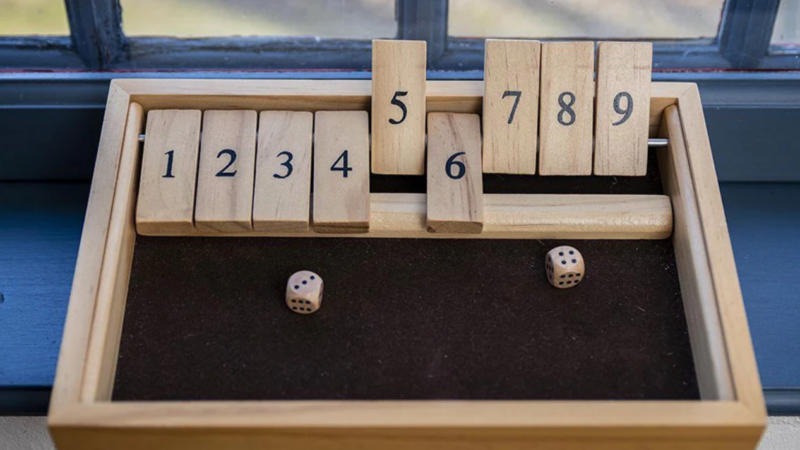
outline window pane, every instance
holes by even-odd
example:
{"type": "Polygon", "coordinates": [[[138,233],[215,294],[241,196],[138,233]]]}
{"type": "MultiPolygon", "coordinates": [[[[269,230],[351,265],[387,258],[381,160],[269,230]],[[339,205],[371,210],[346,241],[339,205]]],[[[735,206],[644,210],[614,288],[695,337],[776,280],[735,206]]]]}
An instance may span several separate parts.
{"type": "Polygon", "coordinates": [[[493,1],[473,0],[450,0],[449,33],[454,36],[467,37],[528,37],[551,38],[709,38],[717,35],[724,0],[497,0],[493,1]]]}
{"type": "Polygon", "coordinates": [[[64,0],[0,0],[0,36],[5,35],[69,35],[69,29],[64,0]]]}
{"type": "Polygon", "coordinates": [[[772,44],[800,44],[800,0],[782,0],[780,4],[778,14],[772,36],[772,44]]]}
{"type": "Polygon", "coordinates": [[[124,30],[128,36],[156,35],[186,37],[231,36],[317,36],[323,38],[340,38],[367,39],[383,37],[391,38],[396,35],[394,0],[209,0],[200,2],[189,0],[122,0],[124,30]]]}

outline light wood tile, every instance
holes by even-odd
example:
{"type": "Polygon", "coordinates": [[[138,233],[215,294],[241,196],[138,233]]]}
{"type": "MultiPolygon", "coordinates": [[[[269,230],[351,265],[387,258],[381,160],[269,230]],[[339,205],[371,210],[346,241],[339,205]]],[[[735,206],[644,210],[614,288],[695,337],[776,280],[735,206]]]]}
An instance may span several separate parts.
{"type": "Polygon", "coordinates": [[[597,92],[595,132],[594,169],[595,175],[642,176],[646,174],[647,168],[649,124],[650,90],[652,65],[652,43],[644,42],[600,42],[598,47],[597,92]]]}
{"type": "Polygon", "coordinates": [[[200,110],[153,110],[147,114],[146,137],[144,146],[136,214],[136,224],[138,232],[143,234],[169,232],[191,232],[193,228],[193,220],[201,114],[200,110]]]}
{"type": "Polygon", "coordinates": [[[368,115],[366,111],[328,111],[315,113],[314,154],[313,224],[315,232],[326,233],[363,233],[369,230],[370,205],[369,198],[369,146],[368,115]]]}
{"type": "Polygon", "coordinates": [[[199,163],[195,218],[196,228],[200,230],[231,232],[252,230],[251,223],[255,162],[256,126],[257,115],[255,111],[205,111],[203,121],[203,131],[199,163]]]}
{"type": "Polygon", "coordinates": [[[590,42],[550,42],[542,44],[542,68],[540,108],[540,157],[539,167],[541,175],[590,175],[592,171],[592,150],[594,74],[594,44],[590,42]]]}
{"type": "Polygon", "coordinates": [[[313,114],[309,112],[271,111],[260,112],[255,188],[253,207],[253,228],[257,231],[306,231],[309,226],[310,209],[313,114]]]}
{"type": "Polygon", "coordinates": [[[535,174],[536,169],[536,159],[539,103],[539,75],[541,45],[539,41],[523,40],[497,40],[487,39],[485,50],[485,90],[483,106],[483,173],[535,174]]]}
{"type": "Polygon", "coordinates": [[[481,157],[480,119],[476,114],[430,113],[428,117],[427,224],[428,231],[436,233],[480,233],[483,228],[484,214],[481,157]]]}
{"type": "Polygon", "coordinates": [[[372,172],[382,174],[424,174],[425,166],[425,122],[426,100],[426,41],[374,40],[372,54],[372,172]]]}

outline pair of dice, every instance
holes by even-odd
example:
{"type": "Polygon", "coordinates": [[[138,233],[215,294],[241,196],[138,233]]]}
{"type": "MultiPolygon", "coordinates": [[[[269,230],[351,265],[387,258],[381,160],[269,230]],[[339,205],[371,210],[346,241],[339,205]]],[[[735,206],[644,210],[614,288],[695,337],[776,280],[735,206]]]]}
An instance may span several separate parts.
{"type": "MultiPolygon", "coordinates": [[[[546,269],[548,281],[555,287],[563,289],[576,286],[583,278],[585,274],[585,266],[583,258],[578,250],[569,246],[562,246],[552,249],[546,256],[546,269]]],[[[288,281],[286,291],[286,304],[291,310],[301,314],[310,314],[320,309],[323,292],[323,281],[319,275],[310,271],[299,271],[292,275],[288,281]]]]}

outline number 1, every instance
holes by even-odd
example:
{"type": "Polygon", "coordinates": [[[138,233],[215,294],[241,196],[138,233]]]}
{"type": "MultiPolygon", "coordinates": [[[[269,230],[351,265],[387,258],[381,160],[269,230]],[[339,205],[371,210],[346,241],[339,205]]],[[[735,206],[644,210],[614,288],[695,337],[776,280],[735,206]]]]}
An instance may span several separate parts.
{"type": "Polygon", "coordinates": [[[165,156],[166,154],[168,158],[167,161],[167,166],[165,176],[164,174],[162,178],[174,178],[174,176],[172,172],[173,168],[173,164],[174,150],[172,150],[165,152],[165,156]]]}

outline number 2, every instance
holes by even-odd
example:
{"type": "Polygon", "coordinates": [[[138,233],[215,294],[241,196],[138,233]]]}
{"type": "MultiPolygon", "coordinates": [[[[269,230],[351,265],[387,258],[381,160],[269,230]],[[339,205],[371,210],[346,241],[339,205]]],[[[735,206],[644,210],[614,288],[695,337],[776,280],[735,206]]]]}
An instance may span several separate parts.
{"type": "Polygon", "coordinates": [[[515,99],[507,123],[510,124],[513,122],[514,116],[521,97],[521,91],[505,91],[502,96],[503,100],[504,99],[509,96],[515,97],[515,99]]]}
{"type": "Polygon", "coordinates": [[[390,124],[397,125],[401,123],[406,119],[407,115],[407,108],[405,104],[400,100],[399,101],[398,97],[409,95],[407,91],[396,91],[390,103],[397,106],[402,110],[402,117],[398,120],[396,120],[391,118],[388,120],[390,124]]]}
{"type": "Polygon", "coordinates": [[[236,152],[231,149],[222,149],[217,156],[218,160],[222,155],[229,155],[230,159],[227,165],[215,175],[218,177],[232,177],[236,175],[237,171],[236,169],[231,172],[226,172],[234,163],[237,157],[236,152]]]}
{"type": "Polygon", "coordinates": [[[278,157],[282,156],[286,156],[286,160],[280,164],[286,168],[286,173],[282,175],[277,174],[273,174],[273,177],[279,179],[284,179],[290,176],[293,171],[293,167],[291,163],[293,157],[292,153],[287,151],[283,151],[278,154],[278,157]]]}
{"type": "Polygon", "coordinates": [[[334,171],[339,171],[343,172],[343,178],[348,178],[348,172],[353,170],[348,164],[348,150],[344,150],[344,151],[336,160],[329,170],[334,171]],[[335,167],[342,161],[342,167],[335,167]]]}
{"type": "Polygon", "coordinates": [[[173,164],[174,150],[172,150],[165,152],[165,156],[166,154],[168,158],[167,161],[167,166],[165,175],[163,175],[163,178],[174,178],[174,176],[172,172],[173,170],[173,164]]]}
{"type": "Polygon", "coordinates": [[[631,95],[627,92],[623,91],[616,95],[613,101],[613,107],[616,113],[624,116],[617,122],[613,123],[612,122],[612,126],[617,126],[622,124],[628,120],[632,113],[633,109],[633,100],[631,95]],[[620,101],[623,97],[627,100],[626,104],[626,108],[624,110],[620,108],[620,101]]]}

